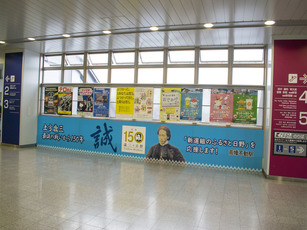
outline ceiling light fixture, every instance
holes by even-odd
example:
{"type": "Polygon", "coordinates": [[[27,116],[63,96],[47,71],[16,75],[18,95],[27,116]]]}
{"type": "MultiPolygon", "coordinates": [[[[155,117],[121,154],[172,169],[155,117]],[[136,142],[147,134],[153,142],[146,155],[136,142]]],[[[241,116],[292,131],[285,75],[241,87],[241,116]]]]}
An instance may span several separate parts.
{"type": "Polygon", "coordinates": [[[0,44],[5,44],[5,41],[0,41],[0,44]]]}
{"type": "Polygon", "coordinates": [[[68,34],[67,34],[63,34],[62,36],[66,38],[68,38],[72,36],[68,34]]]}
{"type": "Polygon", "coordinates": [[[155,26],[151,26],[153,27],[150,27],[150,30],[154,31],[158,31],[159,29],[159,28],[155,26]]]}
{"type": "Polygon", "coordinates": [[[26,38],[30,41],[35,41],[36,39],[32,37],[26,38]]]}
{"type": "Polygon", "coordinates": [[[276,24],[274,23],[276,22],[272,20],[268,20],[267,22],[266,20],[264,24],[268,26],[276,24]]]}
{"type": "Polygon", "coordinates": [[[206,28],[212,28],[214,25],[211,23],[205,23],[204,26],[206,28]]]}
{"type": "Polygon", "coordinates": [[[101,31],[105,34],[111,34],[111,31],[107,30],[101,31]]]}

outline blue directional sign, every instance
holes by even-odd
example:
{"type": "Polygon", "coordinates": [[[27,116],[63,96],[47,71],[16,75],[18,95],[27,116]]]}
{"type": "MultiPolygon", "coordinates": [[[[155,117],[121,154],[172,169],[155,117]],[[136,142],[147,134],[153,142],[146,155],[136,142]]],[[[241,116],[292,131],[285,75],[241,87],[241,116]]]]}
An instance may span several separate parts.
{"type": "Polygon", "coordinates": [[[289,148],[289,153],[293,153],[292,154],[296,153],[296,146],[290,145],[289,148]]]}
{"type": "Polygon", "coordinates": [[[19,145],[20,119],[20,108],[21,90],[22,68],[23,57],[23,53],[7,53],[5,56],[5,69],[3,95],[3,105],[2,138],[2,143],[17,145],[19,145]]]}
{"type": "Polygon", "coordinates": [[[283,145],[276,145],[276,152],[283,152],[283,145]]]}
{"type": "Polygon", "coordinates": [[[307,157],[307,133],[297,132],[290,132],[276,131],[278,132],[274,132],[274,150],[273,154],[275,155],[279,155],[297,157],[307,157]]]}

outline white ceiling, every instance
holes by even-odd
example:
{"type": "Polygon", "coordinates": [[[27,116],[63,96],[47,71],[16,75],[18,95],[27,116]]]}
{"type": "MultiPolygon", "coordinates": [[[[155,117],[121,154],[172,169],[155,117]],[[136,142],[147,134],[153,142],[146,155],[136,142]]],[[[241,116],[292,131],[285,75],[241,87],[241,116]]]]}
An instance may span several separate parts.
{"type": "Polygon", "coordinates": [[[261,45],[269,43],[272,35],[307,36],[307,0],[48,0],[0,0],[0,40],[7,41],[7,45],[0,45],[0,50],[8,50],[14,47],[24,48],[43,53],[91,51],[96,50],[175,47],[246,45],[261,45]],[[272,27],[263,26],[263,22],[270,19],[276,20],[276,25],[272,27]],[[217,25],[212,29],[205,29],[202,24],[207,22],[211,22],[217,25]],[[149,26],[161,26],[160,32],[149,32],[149,26]],[[102,30],[113,30],[113,35],[106,35],[102,34],[102,30]],[[71,38],[64,39],[60,36],[64,33],[72,34],[71,38]],[[27,37],[35,37],[38,41],[31,42],[27,41],[27,37]]]}

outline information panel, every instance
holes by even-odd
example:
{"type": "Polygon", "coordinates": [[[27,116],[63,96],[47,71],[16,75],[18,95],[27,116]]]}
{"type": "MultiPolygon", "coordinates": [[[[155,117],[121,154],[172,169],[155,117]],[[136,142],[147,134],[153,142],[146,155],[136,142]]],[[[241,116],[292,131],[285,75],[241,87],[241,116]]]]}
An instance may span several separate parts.
{"type": "Polygon", "coordinates": [[[273,95],[272,102],[272,121],[270,166],[269,171],[269,175],[300,178],[307,178],[307,172],[306,167],[307,163],[306,150],[307,124],[307,70],[306,66],[307,60],[307,40],[275,40],[274,43],[273,81],[272,90],[273,95]]]}
{"type": "MultiPolygon", "coordinates": [[[[283,57],[287,60],[287,64],[275,70],[273,93],[273,104],[272,127],[274,134],[274,154],[280,155],[297,156],[306,157],[306,146],[302,146],[300,141],[296,141],[293,137],[298,135],[307,136],[307,70],[305,67],[305,63],[300,64],[301,61],[306,58],[300,55],[299,49],[295,48],[289,55],[293,55],[293,58],[283,57]],[[290,146],[288,141],[292,138],[294,139],[290,146]],[[280,138],[275,135],[283,136],[288,138],[280,138]],[[280,131],[288,131],[287,135],[280,131]],[[295,52],[297,53],[295,57],[295,52]]],[[[275,41],[276,44],[280,43],[289,44],[289,41],[275,41]]],[[[281,59],[280,57],[276,57],[275,61],[281,59]]],[[[303,41],[297,41],[294,43],[299,43],[303,41]]],[[[283,50],[276,50],[280,52],[283,50]]],[[[283,54],[287,56],[287,53],[283,54]]]]}
{"type": "Polygon", "coordinates": [[[291,156],[306,157],[307,141],[307,134],[302,133],[288,132],[274,132],[274,154],[279,155],[286,155],[291,156]]]}
{"type": "Polygon", "coordinates": [[[17,145],[19,145],[19,140],[20,118],[20,107],[21,89],[22,69],[23,53],[7,53],[5,56],[5,68],[4,83],[3,88],[4,86],[3,99],[3,112],[2,135],[2,143],[17,145]]]}

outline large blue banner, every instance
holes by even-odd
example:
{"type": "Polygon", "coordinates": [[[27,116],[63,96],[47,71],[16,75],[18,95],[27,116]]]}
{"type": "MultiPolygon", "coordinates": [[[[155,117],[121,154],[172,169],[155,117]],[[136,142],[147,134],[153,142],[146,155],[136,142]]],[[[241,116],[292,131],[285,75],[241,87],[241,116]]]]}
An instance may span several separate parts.
{"type": "Polygon", "coordinates": [[[19,145],[19,140],[20,118],[20,109],[21,89],[22,69],[23,57],[23,53],[7,53],[5,56],[5,69],[4,82],[3,89],[4,87],[3,98],[3,105],[2,138],[2,143],[17,145],[19,145]]]}
{"type": "Polygon", "coordinates": [[[133,157],[163,159],[185,161],[190,164],[194,164],[221,167],[229,167],[260,171],[262,167],[263,130],[253,129],[214,127],[176,124],[147,123],[143,122],[123,121],[100,119],[72,118],[64,117],[38,116],[38,136],[37,141],[38,145],[94,152],[108,154],[115,154],[133,157]]]}

